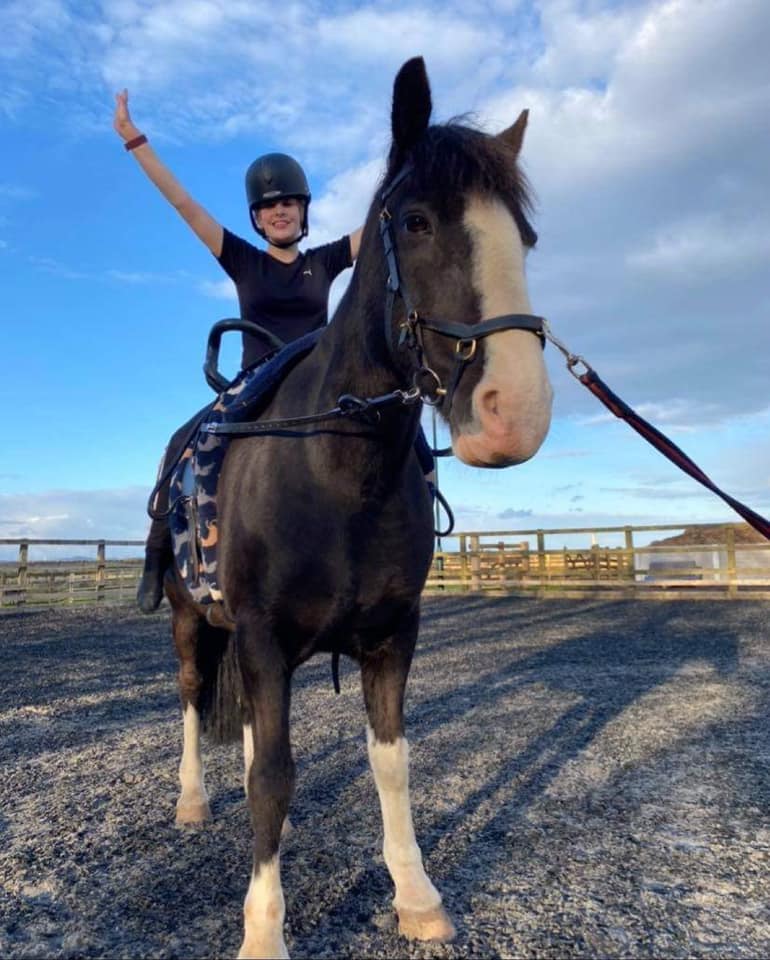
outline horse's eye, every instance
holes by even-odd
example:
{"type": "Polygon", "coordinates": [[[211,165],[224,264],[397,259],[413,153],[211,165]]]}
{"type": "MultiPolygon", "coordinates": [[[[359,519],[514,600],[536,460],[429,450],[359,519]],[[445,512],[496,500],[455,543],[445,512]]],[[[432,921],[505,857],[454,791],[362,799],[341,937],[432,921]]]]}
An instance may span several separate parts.
{"type": "Polygon", "coordinates": [[[426,217],[418,213],[407,213],[403,219],[403,224],[406,230],[413,233],[426,233],[430,231],[430,224],[426,217]]]}

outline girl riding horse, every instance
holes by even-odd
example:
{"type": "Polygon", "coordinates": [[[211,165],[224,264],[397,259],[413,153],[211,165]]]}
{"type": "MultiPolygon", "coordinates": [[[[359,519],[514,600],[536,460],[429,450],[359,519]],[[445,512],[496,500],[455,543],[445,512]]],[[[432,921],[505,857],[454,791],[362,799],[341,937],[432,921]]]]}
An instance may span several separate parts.
{"type": "Polygon", "coordinates": [[[408,748],[404,733],[404,693],[418,632],[421,593],[432,557],[432,509],[414,449],[422,400],[436,405],[448,423],[456,456],[478,467],[503,467],[533,457],[550,427],[551,392],[542,357],[542,320],[531,313],[524,269],[525,255],[536,239],[528,219],[527,187],[517,164],[527,113],[496,138],[459,124],[430,126],[431,96],[421,58],[402,66],[394,84],[391,147],[385,177],[369,211],[352,280],[332,320],[311,351],[289,373],[262,415],[272,425],[265,435],[230,441],[219,482],[220,586],[231,631],[213,626],[179,580],[168,581],[185,728],[177,822],[197,822],[210,816],[199,745],[202,724],[225,730],[243,729],[246,786],[253,830],[253,869],[244,907],[243,957],[286,957],[279,857],[281,833],[293,794],[295,769],[289,737],[291,682],[295,668],[317,652],[348,656],[359,664],[367,717],[367,745],[383,816],[385,862],[393,880],[400,931],[409,938],[447,940],[455,933],[438,892],[425,872],[412,824],[408,792],[408,748]],[[382,401],[376,414],[297,427],[297,418],[333,408],[343,394],[382,401]]]}
{"type": "MultiPolygon", "coordinates": [[[[264,252],[221,226],[204,208],[191,197],[161,160],[132,120],[128,108],[128,91],[117,93],[114,127],[146,175],[206,246],[235,283],[242,319],[257,323],[287,343],[326,324],[329,288],[336,277],[355,262],[360,244],[361,228],[329,244],[300,252],[298,244],[308,234],[311,193],[305,173],[296,160],[278,152],[258,157],[246,172],[246,192],[251,225],[267,244],[264,252]]],[[[146,614],[156,610],[162,598],[163,577],[172,560],[169,522],[161,515],[168,509],[168,483],[160,486],[154,507],[159,515],[152,521],[146,543],[145,564],[138,591],[138,604],[146,614]]],[[[161,469],[177,460],[198,418],[198,414],[177,430],[169,442],[161,469]]],[[[244,333],[242,364],[244,369],[260,361],[270,349],[266,342],[244,333]]]]}

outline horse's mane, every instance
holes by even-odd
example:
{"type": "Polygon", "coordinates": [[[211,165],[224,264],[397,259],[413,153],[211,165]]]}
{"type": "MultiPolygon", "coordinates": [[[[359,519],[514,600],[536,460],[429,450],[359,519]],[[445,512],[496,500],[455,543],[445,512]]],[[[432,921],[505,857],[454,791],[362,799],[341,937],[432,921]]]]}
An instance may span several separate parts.
{"type": "MultiPolygon", "coordinates": [[[[512,151],[501,139],[487,134],[471,125],[466,118],[456,118],[445,124],[429,126],[405,159],[413,168],[409,178],[415,189],[433,196],[439,204],[448,206],[470,191],[499,196],[508,206],[518,225],[525,246],[534,246],[537,236],[528,219],[533,210],[532,190],[512,151]]],[[[398,172],[399,158],[391,156],[383,183],[387,184],[398,172]]]]}

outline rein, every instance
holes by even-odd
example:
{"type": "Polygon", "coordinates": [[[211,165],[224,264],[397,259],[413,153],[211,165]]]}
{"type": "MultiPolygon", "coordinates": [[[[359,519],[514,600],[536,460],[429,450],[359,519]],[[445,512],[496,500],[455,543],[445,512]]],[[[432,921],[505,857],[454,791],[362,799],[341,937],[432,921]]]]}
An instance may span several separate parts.
{"type": "Polygon", "coordinates": [[[610,389],[583,357],[572,353],[565,344],[556,337],[545,322],[543,335],[564,355],[568,371],[595,396],[617,417],[622,420],[683,471],[723,500],[751,526],[770,541],[770,522],[735,498],[721,490],[695,462],[667,437],[644,419],[610,389]],[[577,372],[577,367],[582,367],[584,372],[577,372]]]}
{"type": "Polygon", "coordinates": [[[286,428],[306,426],[326,421],[345,417],[360,416],[374,424],[380,421],[380,409],[395,405],[409,406],[421,400],[420,392],[415,386],[408,390],[397,389],[389,393],[369,398],[361,398],[351,394],[343,394],[338,398],[337,406],[321,413],[269,421],[227,422],[214,422],[201,424],[202,432],[219,435],[238,436],[250,436],[275,432],[286,428]]]}

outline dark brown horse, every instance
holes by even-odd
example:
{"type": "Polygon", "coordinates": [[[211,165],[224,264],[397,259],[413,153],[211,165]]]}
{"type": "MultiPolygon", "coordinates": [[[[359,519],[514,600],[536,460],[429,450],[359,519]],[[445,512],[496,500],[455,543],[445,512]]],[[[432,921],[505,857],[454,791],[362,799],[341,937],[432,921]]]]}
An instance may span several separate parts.
{"type": "Polygon", "coordinates": [[[422,400],[436,404],[450,426],[454,453],[469,465],[501,467],[533,457],[550,426],[551,393],[543,362],[539,318],[531,316],[523,263],[536,238],[527,220],[528,198],[517,160],[526,124],[526,112],[500,136],[489,136],[459,123],[430,126],[431,97],[422,59],[405,63],[395,81],[392,112],[393,139],[386,174],[367,217],[360,256],[347,293],[314,350],[290,372],[263,416],[272,421],[330,410],[342,394],[390,399],[373,416],[331,421],[230,442],[219,484],[220,583],[232,631],[213,627],[175,579],[168,580],[184,717],[184,745],[177,822],[201,821],[210,816],[199,750],[201,722],[244,730],[245,784],[254,832],[253,870],[245,904],[245,931],[240,956],[287,956],[283,933],[284,903],[279,874],[279,846],[295,783],[289,736],[291,676],[297,666],[319,651],[345,655],[359,663],[368,722],[367,743],[384,818],[384,858],[393,880],[400,932],[409,938],[447,940],[455,933],[439,894],[425,873],[413,829],[408,793],[408,751],[403,722],[404,691],[418,632],[420,597],[433,552],[431,499],[413,449],[422,400]]]}

